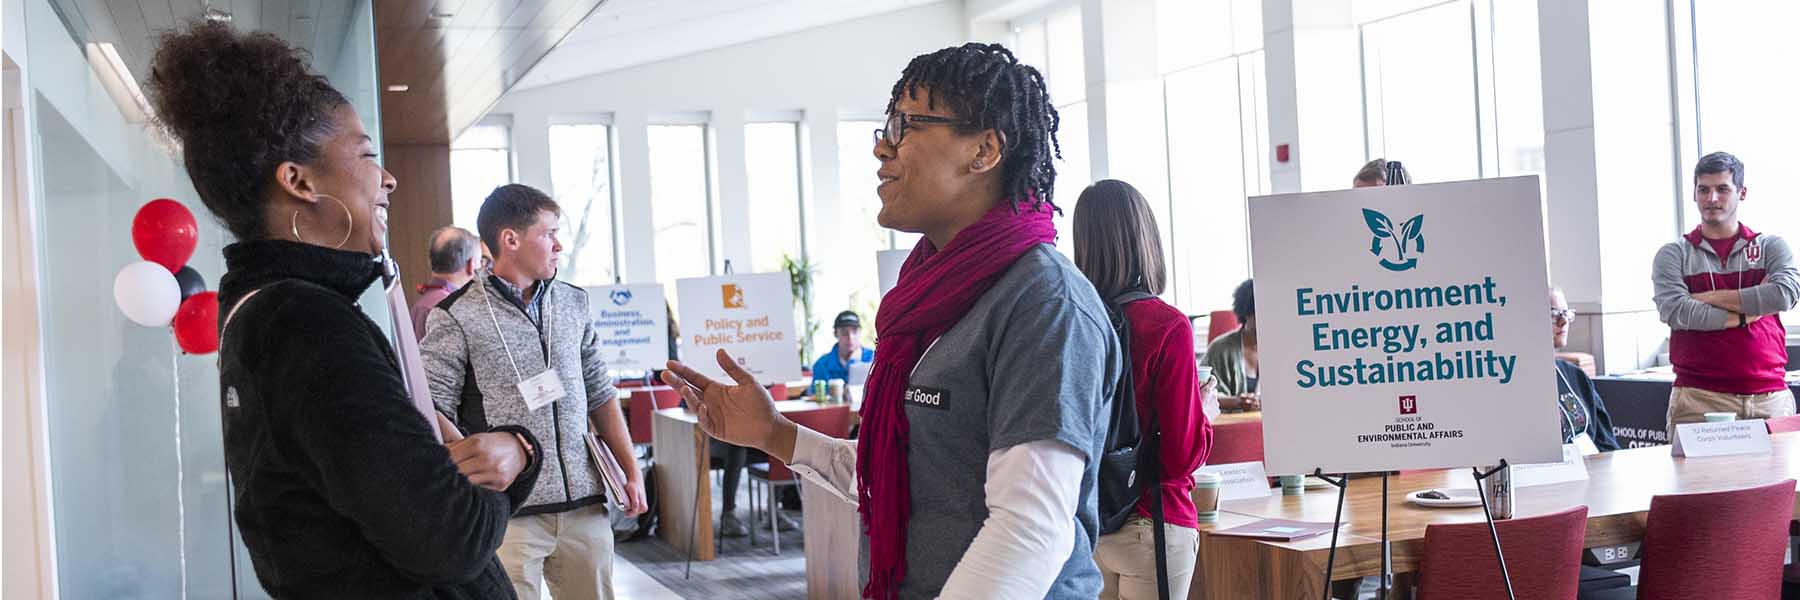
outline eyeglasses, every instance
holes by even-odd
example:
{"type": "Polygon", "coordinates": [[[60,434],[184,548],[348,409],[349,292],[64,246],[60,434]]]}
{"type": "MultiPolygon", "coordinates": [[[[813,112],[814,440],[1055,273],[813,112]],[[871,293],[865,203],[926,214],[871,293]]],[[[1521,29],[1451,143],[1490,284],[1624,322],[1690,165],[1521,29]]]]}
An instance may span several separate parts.
{"type": "Polygon", "coordinates": [[[890,114],[884,126],[873,131],[874,142],[878,144],[885,141],[896,148],[902,142],[909,127],[922,123],[953,124],[965,123],[967,121],[932,115],[910,114],[897,111],[890,114]]]}
{"type": "Polygon", "coordinates": [[[1575,310],[1571,309],[1551,309],[1552,322],[1556,324],[1566,324],[1572,321],[1577,314],[1575,310]]]}

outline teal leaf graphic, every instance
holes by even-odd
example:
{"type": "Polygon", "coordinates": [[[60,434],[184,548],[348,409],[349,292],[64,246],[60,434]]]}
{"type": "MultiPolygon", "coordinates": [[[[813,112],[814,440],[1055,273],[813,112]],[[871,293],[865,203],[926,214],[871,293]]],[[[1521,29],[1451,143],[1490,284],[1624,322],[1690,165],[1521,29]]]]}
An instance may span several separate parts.
{"type": "Polygon", "coordinates": [[[1394,238],[1393,227],[1392,223],[1386,216],[1379,212],[1365,208],[1362,211],[1365,221],[1373,235],[1377,238],[1394,238]]]}
{"type": "Polygon", "coordinates": [[[1412,218],[1402,224],[1400,243],[1404,246],[1407,241],[1414,241],[1415,251],[1422,252],[1423,248],[1424,238],[1422,234],[1422,225],[1423,215],[1421,214],[1412,218]]]}

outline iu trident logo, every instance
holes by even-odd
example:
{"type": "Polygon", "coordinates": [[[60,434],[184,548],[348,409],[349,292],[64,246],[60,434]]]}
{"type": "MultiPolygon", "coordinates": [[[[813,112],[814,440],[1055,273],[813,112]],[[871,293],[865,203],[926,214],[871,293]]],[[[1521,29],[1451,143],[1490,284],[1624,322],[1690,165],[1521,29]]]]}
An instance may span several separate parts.
{"type": "Polygon", "coordinates": [[[1399,413],[1405,415],[1416,414],[1417,410],[1416,400],[1416,396],[1412,395],[1399,396],[1399,413]]]}

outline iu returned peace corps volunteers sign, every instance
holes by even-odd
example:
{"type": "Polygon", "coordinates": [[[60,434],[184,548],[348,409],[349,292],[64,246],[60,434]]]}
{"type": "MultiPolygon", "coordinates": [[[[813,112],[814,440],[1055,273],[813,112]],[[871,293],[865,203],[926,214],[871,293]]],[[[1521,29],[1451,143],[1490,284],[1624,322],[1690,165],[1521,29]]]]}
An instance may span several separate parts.
{"type": "Polygon", "coordinates": [[[1249,202],[1267,470],[1272,474],[1357,472],[1492,465],[1503,458],[1514,464],[1554,462],[1560,458],[1561,442],[1552,353],[1542,208],[1535,176],[1435,184],[1396,186],[1251,198],[1249,202]]]}

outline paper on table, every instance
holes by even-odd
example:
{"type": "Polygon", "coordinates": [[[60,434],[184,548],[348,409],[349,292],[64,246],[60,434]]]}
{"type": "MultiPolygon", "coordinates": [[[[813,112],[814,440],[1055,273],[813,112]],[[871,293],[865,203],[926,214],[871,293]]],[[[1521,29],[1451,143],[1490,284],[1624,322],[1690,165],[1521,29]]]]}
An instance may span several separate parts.
{"type": "Polygon", "coordinates": [[[1211,535],[1251,538],[1281,541],[1288,541],[1315,536],[1331,532],[1333,528],[1331,523],[1297,521],[1281,519],[1264,519],[1246,525],[1215,531],[1211,535]]]}

